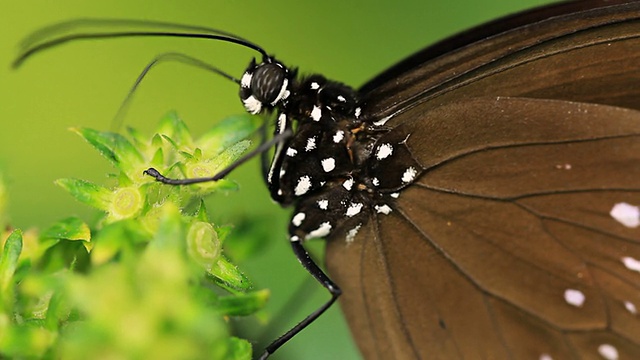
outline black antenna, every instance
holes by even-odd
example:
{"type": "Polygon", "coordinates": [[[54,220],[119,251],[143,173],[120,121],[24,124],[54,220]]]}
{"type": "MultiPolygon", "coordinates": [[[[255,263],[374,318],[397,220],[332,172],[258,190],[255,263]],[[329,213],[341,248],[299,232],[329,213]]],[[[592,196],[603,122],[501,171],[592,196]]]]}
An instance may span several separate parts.
{"type": "Polygon", "coordinates": [[[80,40],[110,39],[128,37],[171,37],[196,38],[222,41],[237,44],[255,50],[261,54],[264,62],[269,62],[270,58],[263,48],[247,40],[233,34],[212,28],[152,21],[101,19],[78,19],[57,24],[38,30],[25,39],[21,45],[20,53],[12,65],[16,69],[31,56],[42,51],[73,41],[80,40]],[[124,28],[123,30],[112,30],[119,27],[124,28]],[[130,30],[137,27],[144,30],[130,30]],[[165,30],[147,30],[160,28],[165,30]]]}

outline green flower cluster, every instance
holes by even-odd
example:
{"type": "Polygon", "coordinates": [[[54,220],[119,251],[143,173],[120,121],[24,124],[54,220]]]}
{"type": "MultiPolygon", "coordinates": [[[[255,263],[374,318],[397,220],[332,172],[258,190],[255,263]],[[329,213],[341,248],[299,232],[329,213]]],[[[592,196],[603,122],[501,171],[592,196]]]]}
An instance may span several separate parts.
{"type": "MultiPolygon", "coordinates": [[[[151,166],[171,177],[199,177],[212,176],[236,160],[250,145],[247,136],[254,132],[259,124],[257,119],[245,115],[227,119],[196,140],[192,139],[184,123],[172,113],[162,120],[155,135],[148,139],[131,129],[126,137],[118,134],[87,129],[73,129],[115,166],[114,187],[109,188],[78,179],[61,179],[56,182],[78,200],[102,211],[103,215],[92,227],[76,217],[63,219],[42,232],[34,231],[6,230],[0,239],[3,249],[0,255],[0,357],[86,359],[251,359],[252,349],[247,341],[230,336],[227,325],[228,317],[252,314],[263,307],[268,297],[267,290],[254,291],[250,282],[223,254],[222,245],[230,229],[213,225],[209,221],[202,197],[215,191],[236,189],[236,185],[228,180],[185,186],[163,186],[142,173],[151,166]]],[[[0,185],[0,219],[4,221],[5,188],[0,185]]]]}

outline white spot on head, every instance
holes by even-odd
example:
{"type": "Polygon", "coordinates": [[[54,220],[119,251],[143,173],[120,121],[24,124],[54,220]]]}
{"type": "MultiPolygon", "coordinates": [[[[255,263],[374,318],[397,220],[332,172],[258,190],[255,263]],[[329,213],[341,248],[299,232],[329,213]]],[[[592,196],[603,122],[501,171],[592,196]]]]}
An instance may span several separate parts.
{"type": "Polygon", "coordinates": [[[393,114],[383,118],[380,120],[373,123],[376,126],[381,126],[385,125],[387,121],[389,121],[393,115],[393,114]]]}
{"type": "Polygon", "coordinates": [[[308,234],[305,238],[307,239],[314,238],[324,237],[327,236],[330,232],[332,228],[331,224],[329,222],[325,222],[321,224],[320,225],[317,229],[310,232],[308,234]]]}
{"type": "Polygon", "coordinates": [[[355,110],[355,117],[358,118],[359,118],[359,117],[361,113],[361,108],[359,107],[358,106],[355,110]]]}
{"type": "Polygon", "coordinates": [[[617,349],[613,345],[607,344],[600,344],[598,348],[598,352],[604,359],[609,360],[617,360],[619,359],[619,355],[617,349]]]}
{"type": "Polygon", "coordinates": [[[311,113],[311,116],[314,121],[318,121],[320,120],[322,116],[322,112],[321,108],[314,105],[313,109],[311,113]]]}
{"type": "Polygon", "coordinates": [[[553,358],[548,354],[544,353],[540,355],[539,360],[553,360],[553,358]]]}
{"type": "Polygon", "coordinates": [[[323,210],[327,210],[328,208],[328,204],[329,204],[328,200],[324,199],[317,201],[318,207],[323,210]]]}
{"type": "Polygon", "coordinates": [[[292,219],[291,223],[297,227],[299,227],[302,223],[302,221],[306,218],[306,214],[301,212],[301,213],[296,214],[292,219]]]}
{"type": "Polygon", "coordinates": [[[289,147],[286,152],[286,154],[290,157],[292,157],[296,156],[297,152],[298,151],[294,149],[290,147],[289,147]]]}
{"type": "Polygon", "coordinates": [[[294,190],[294,195],[299,196],[303,195],[307,193],[311,187],[311,179],[310,177],[305,175],[299,178],[296,186],[294,190]]]}
{"type": "Polygon", "coordinates": [[[379,146],[376,153],[376,157],[379,161],[380,160],[384,159],[390,156],[393,152],[393,148],[390,144],[386,143],[379,146]]]}
{"type": "Polygon", "coordinates": [[[311,137],[307,139],[307,143],[305,149],[307,152],[312,150],[316,148],[316,139],[315,137],[311,137]]]}
{"type": "Polygon", "coordinates": [[[586,298],[584,294],[581,291],[573,289],[567,289],[564,293],[564,298],[566,302],[570,305],[577,307],[581,307],[584,303],[586,298]]]}
{"type": "Polygon", "coordinates": [[[310,87],[312,90],[316,90],[320,88],[320,85],[316,82],[312,82],[310,86],[310,87]]]}
{"type": "Polygon", "coordinates": [[[378,178],[376,177],[375,176],[372,180],[373,185],[375,186],[379,186],[380,183],[378,178]]]}
{"type": "Polygon", "coordinates": [[[640,261],[632,257],[624,257],[621,259],[626,268],[632,271],[640,272],[640,261]]]}
{"type": "Polygon", "coordinates": [[[252,75],[254,74],[247,72],[245,72],[242,77],[241,80],[241,86],[244,88],[249,88],[251,83],[252,75]]]}
{"type": "Polygon", "coordinates": [[[286,77],[283,81],[282,86],[279,93],[272,103],[270,104],[273,106],[274,106],[280,101],[287,96],[288,96],[287,91],[288,93],[287,87],[288,89],[288,80],[286,77]]]}
{"type": "Polygon", "coordinates": [[[635,315],[638,313],[637,310],[636,306],[631,302],[629,301],[624,301],[624,305],[627,311],[628,311],[632,314],[635,315]]]}
{"type": "Polygon", "coordinates": [[[243,103],[246,110],[251,114],[257,114],[261,111],[262,105],[263,104],[252,95],[247,98],[247,99],[243,100],[243,103]]]}
{"type": "Polygon", "coordinates": [[[345,181],[344,181],[342,185],[346,190],[350,191],[352,189],[353,185],[354,182],[352,178],[350,178],[345,181]]]}
{"type": "Polygon", "coordinates": [[[415,168],[414,167],[410,167],[406,169],[402,176],[402,179],[403,183],[411,183],[415,178],[417,174],[417,172],[415,168]]]}
{"type": "Polygon", "coordinates": [[[342,130],[338,130],[333,137],[334,144],[335,143],[339,143],[344,137],[344,132],[342,130]]]}
{"type": "Polygon", "coordinates": [[[397,193],[392,193],[389,195],[393,198],[397,198],[396,199],[399,197],[400,193],[395,192],[397,193]]]}
{"type": "Polygon", "coordinates": [[[329,172],[335,169],[335,159],[331,158],[328,158],[321,160],[321,164],[325,172],[329,172]]]}
{"type": "Polygon", "coordinates": [[[363,206],[363,204],[361,203],[351,203],[347,210],[345,214],[348,217],[352,217],[360,213],[363,206]]]}
{"type": "Polygon", "coordinates": [[[379,213],[387,215],[392,212],[392,210],[388,205],[384,204],[385,205],[377,205],[374,207],[378,214],[379,213]]]}
{"type": "Polygon", "coordinates": [[[347,243],[352,243],[354,239],[362,225],[363,224],[358,224],[357,226],[351,229],[347,232],[346,237],[345,239],[347,243]]]}
{"type": "Polygon", "coordinates": [[[344,96],[340,95],[338,95],[337,98],[338,101],[342,102],[346,102],[346,98],[345,100],[344,96]]]}
{"type": "Polygon", "coordinates": [[[617,221],[629,228],[635,228],[640,226],[640,209],[638,206],[634,206],[627,203],[622,202],[614,205],[609,214],[617,221]]]}

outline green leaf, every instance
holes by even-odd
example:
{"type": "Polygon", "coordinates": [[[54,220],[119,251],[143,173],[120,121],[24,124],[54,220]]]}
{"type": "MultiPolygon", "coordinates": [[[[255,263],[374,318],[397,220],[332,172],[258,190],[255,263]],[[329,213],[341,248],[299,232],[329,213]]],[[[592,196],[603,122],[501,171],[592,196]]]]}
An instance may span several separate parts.
{"type": "Polygon", "coordinates": [[[55,223],[46,230],[42,232],[41,237],[46,238],[50,238],[72,240],[79,240],[90,241],[91,237],[89,226],[80,219],[76,217],[69,217],[55,223]]]}
{"type": "Polygon", "coordinates": [[[19,230],[14,230],[9,236],[5,242],[2,253],[0,256],[0,306],[2,306],[1,312],[11,311],[10,310],[13,306],[13,298],[14,274],[18,265],[18,261],[22,250],[22,232],[19,230]]]}
{"type": "Polygon", "coordinates": [[[217,306],[220,312],[229,316],[243,316],[250,315],[263,308],[268,300],[270,295],[270,291],[265,289],[263,290],[243,294],[239,294],[232,296],[224,296],[219,298],[217,306]]]}
{"type": "Polygon", "coordinates": [[[111,198],[111,193],[108,189],[84,180],[69,178],[62,179],[55,180],[56,184],[69,192],[76,200],[93,207],[104,211],[108,211],[111,198]]]}

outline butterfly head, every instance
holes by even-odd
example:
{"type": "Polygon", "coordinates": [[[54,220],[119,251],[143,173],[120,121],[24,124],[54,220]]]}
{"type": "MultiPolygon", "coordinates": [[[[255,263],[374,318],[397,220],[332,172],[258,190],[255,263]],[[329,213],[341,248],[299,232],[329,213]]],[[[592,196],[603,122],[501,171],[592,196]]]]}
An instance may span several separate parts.
{"type": "Polygon", "coordinates": [[[252,114],[257,114],[261,112],[265,109],[271,109],[280,105],[288,98],[291,92],[289,88],[295,75],[294,72],[289,70],[285,65],[271,57],[265,57],[262,62],[258,64],[253,60],[242,76],[241,81],[240,97],[247,111],[252,114]]]}

